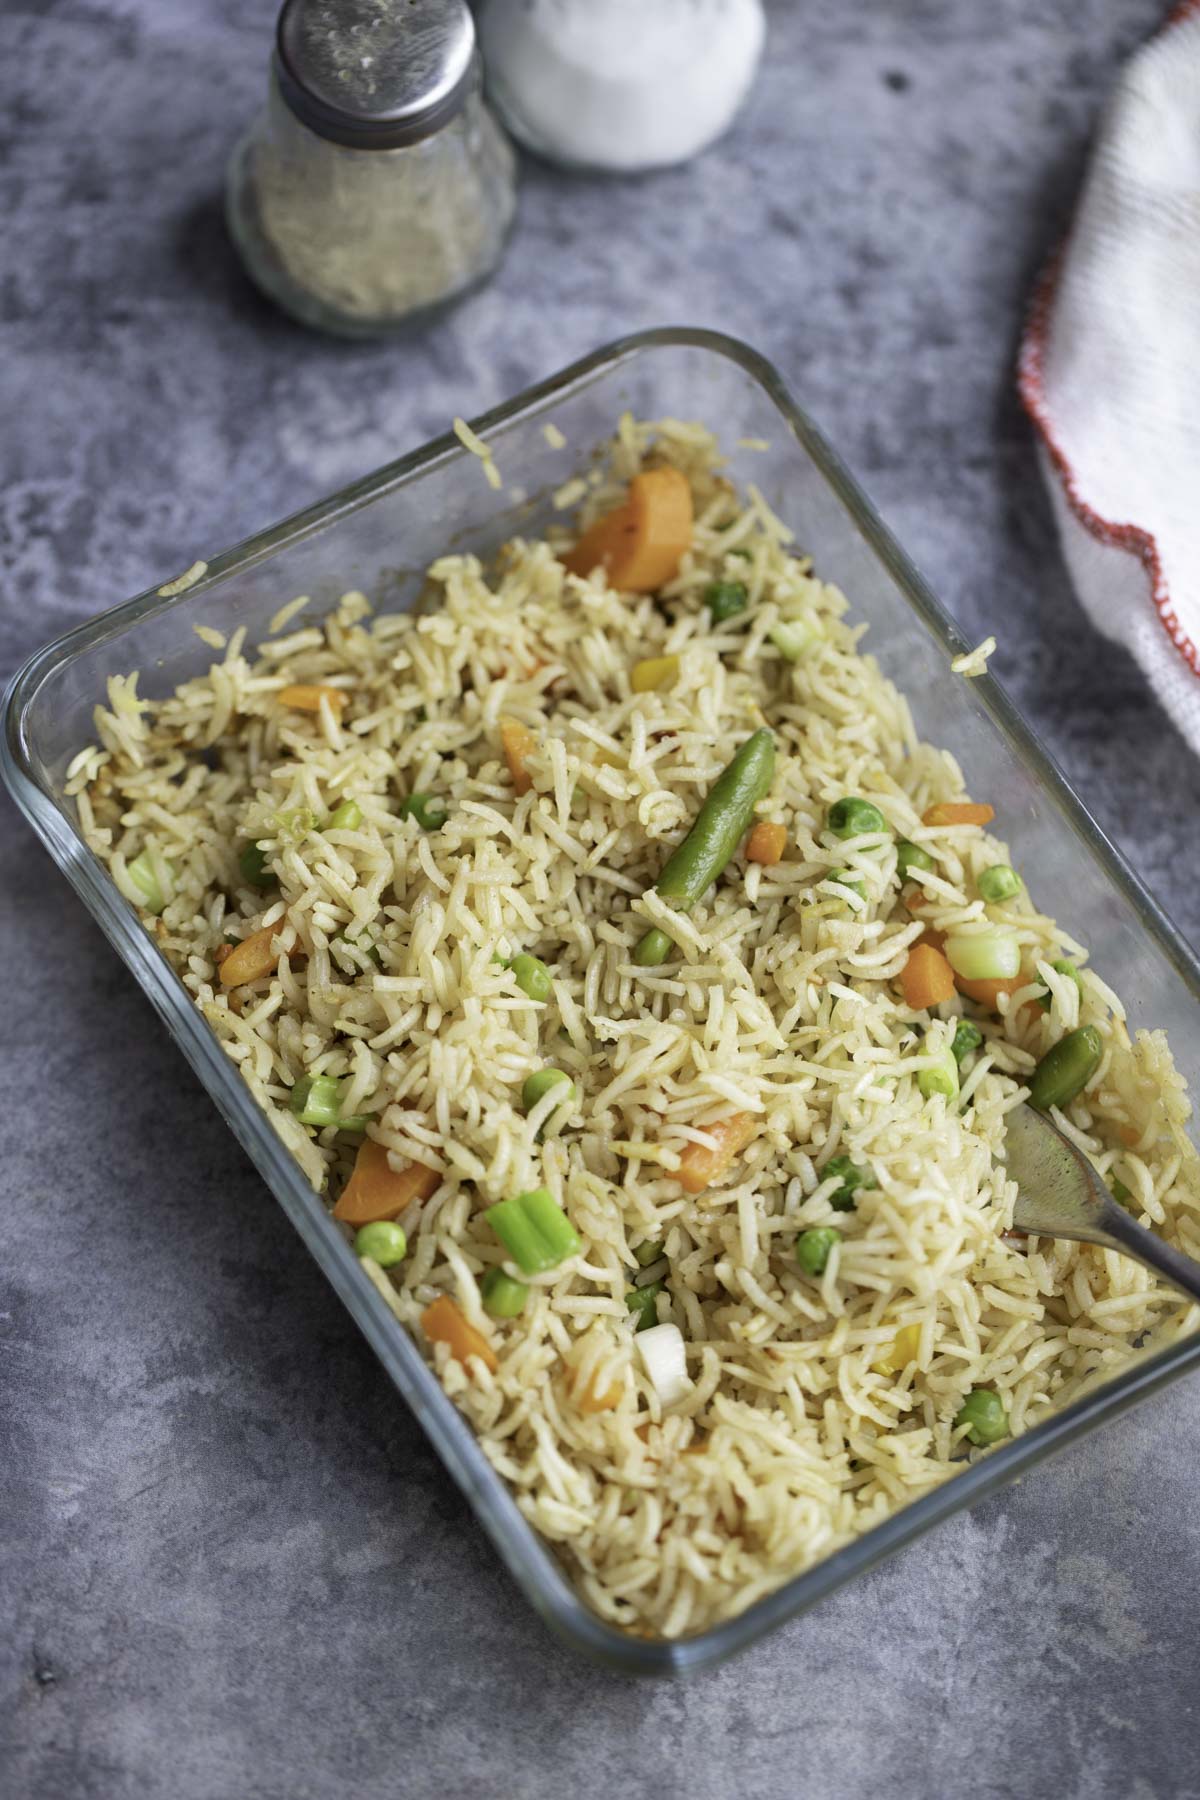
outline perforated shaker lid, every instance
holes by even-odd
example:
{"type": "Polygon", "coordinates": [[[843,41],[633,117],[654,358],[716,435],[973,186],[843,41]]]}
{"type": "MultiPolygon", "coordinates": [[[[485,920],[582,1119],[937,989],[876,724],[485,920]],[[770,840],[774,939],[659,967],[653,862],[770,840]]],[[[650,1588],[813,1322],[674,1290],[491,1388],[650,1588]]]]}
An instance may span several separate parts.
{"type": "Polygon", "coordinates": [[[276,71],[281,91],[291,110],[314,132],[337,143],[364,149],[400,148],[430,136],[450,120],[462,105],[470,80],[475,48],[475,28],[466,0],[285,0],[277,24],[276,71]]]}

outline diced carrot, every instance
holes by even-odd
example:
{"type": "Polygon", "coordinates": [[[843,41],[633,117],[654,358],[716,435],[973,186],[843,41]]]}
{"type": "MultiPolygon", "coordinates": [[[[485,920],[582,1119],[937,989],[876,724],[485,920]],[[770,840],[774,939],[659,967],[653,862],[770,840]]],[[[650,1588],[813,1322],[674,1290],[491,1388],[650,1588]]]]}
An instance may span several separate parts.
{"type": "Polygon", "coordinates": [[[520,796],[526,794],[532,786],[532,778],[526,767],[526,759],[537,749],[537,741],[532,731],[522,722],[506,716],[499,721],[502,746],[516,793],[520,796]]]}
{"type": "Polygon", "coordinates": [[[691,542],[693,519],[691,491],[686,477],[676,468],[666,467],[641,473],[632,479],[626,501],[592,525],[561,560],[570,572],[587,577],[597,566],[602,567],[612,587],[628,592],[650,592],[662,586],[677,573],[680,561],[691,542]]]}
{"type": "Polygon", "coordinates": [[[998,1011],[998,1001],[1001,995],[1010,995],[1024,983],[1025,977],[1019,976],[1011,979],[985,978],[970,980],[959,977],[956,982],[959,992],[976,1003],[992,1011],[998,1011]]]}
{"type": "Polygon", "coordinates": [[[427,1199],[439,1185],[441,1177],[437,1170],[413,1161],[397,1171],[390,1166],[386,1145],[365,1136],[358,1150],[354,1169],[334,1208],[333,1216],[356,1227],[377,1221],[394,1219],[416,1198],[427,1199]]]}
{"type": "Polygon", "coordinates": [[[746,856],[748,860],[767,866],[774,866],[781,860],[787,841],[787,829],[781,822],[760,820],[754,824],[747,841],[746,856]]]}
{"type": "Polygon", "coordinates": [[[423,1311],[420,1323],[430,1343],[444,1342],[449,1346],[452,1357],[464,1363],[471,1357],[478,1357],[490,1371],[494,1372],[498,1365],[497,1357],[487,1339],[467,1321],[454,1301],[448,1296],[442,1295],[423,1311]]]}
{"type": "Polygon", "coordinates": [[[932,926],[926,926],[919,941],[920,943],[929,945],[940,952],[945,945],[946,933],[932,926]]]}
{"type": "Polygon", "coordinates": [[[294,684],[281,689],[277,696],[281,705],[297,710],[315,713],[319,711],[322,699],[326,699],[337,716],[347,703],[348,695],[344,690],[323,684],[294,684]]]}
{"type": "Polygon", "coordinates": [[[995,818],[995,810],[989,803],[947,802],[932,804],[924,813],[922,823],[928,826],[965,825],[987,825],[995,818]]]}
{"type": "MultiPolygon", "coordinates": [[[[273,944],[284,928],[284,920],[256,931],[236,945],[227,947],[229,952],[223,959],[218,954],[219,974],[222,985],[227,988],[235,988],[259,979],[273,972],[279,958],[273,944]]],[[[304,952],[298,944],[288,954],[293,961],[303,958],[304,952]]]]}
{"type": "Polygon", "coordinates": [[[736,1156],[749,1144],[759,1130],[760,1121],[755,1115],[741,1112],[728,1115],[701,1128],[716,1141],[716,1148],[711,1148],[691,1141],[684,1150],[675,1177],[689,1193],[700,1193],[725,1174],[736,1156]]]}
{"type": "Polygon", "coordinates": [[[616,1382],[602,1392],[597,1392],[591,1381],[575,1396],[575,1403],[579,1411],[585,1414],[595,1414],[616,1408],[622,1396],[623,1388],[621,1383],[616,1382]]]}
{"type": "Polygon", "coordinates": [[[914,946],[900,975],[900,985],[906,1005],[916,1010],[932,1007],[953,997],[955,990],[955,980],[953,970],[942,952],[931,944],[922,942],[914,946]]]}
{"type": "Polygon", "coordinates": [[[1118,1135],[1123,1143],[1128,1147],[1133,1147],[1141,1140],[1142,1132],[1138,1127],[1131,1125],[1123,1125],[1118,1128],[1118,1135]]]}

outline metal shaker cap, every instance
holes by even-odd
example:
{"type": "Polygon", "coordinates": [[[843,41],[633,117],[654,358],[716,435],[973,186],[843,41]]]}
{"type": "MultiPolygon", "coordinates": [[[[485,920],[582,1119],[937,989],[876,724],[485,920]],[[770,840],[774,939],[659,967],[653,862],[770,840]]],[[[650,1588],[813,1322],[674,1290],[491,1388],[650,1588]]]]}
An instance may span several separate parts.
{"type": "Polygon", "coordinates": [[[388,149],[412,144],[433,135],[459,111],[470,85],[475,53],[475,28],[466,0],[285,0],[278,20],[275,70],[284,100],[299,119],[319,136],[360,149],[388,149]]]}

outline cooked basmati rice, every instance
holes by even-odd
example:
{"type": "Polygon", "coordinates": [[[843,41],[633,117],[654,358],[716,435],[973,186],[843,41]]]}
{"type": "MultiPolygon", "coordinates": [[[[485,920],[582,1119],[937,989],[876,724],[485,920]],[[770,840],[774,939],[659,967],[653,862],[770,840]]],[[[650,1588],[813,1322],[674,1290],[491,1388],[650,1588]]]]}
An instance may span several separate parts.
{"type": "Polygon", "coordinates": [[[964,790],[952,757],[918,740],[905,700],[860,648],[841,593],[813,573],[758,493],[736,498],[701,427],[623,421],[584,523],[612,504],[645,458],[675,462],[692,480],[697,526],[679,574],[656,600],[567,575],[548,541],[513,541],[490,572],[471,556],[445,556],[428,571],[439,605],[371,619],[363,595],[249,658],[239,630],[206,675],[153,702],[118,677],[95,716],[99,742],[71,764],[83,832],[135,904],[129,862],[148,849],[169,898],[148,926],[315,1188],[337,1197],[358,1140],[301,1125],[287,1099],[301,1074],[345,1077],[343,1113],[372,1113],[371,1135],[444,1179],[400,1218],[411,1248],[397,1268],[362,1265],[402,1325],[414,1333],[532,1524],[558,1548],[597,1613],[633,1630],[673,1637],[728,1617],[945,1478],[972,1452],[954,1418],[972,1386],[996,1390],[1017,1433],[1125,1362],[1145,1333],[1163,1342],[1196,1328],[1200,1314],[1134,1261],[1088,1247],[1008,1237],[1014,1194],[1001,1165],[1005,1122],[1041,1052],[1082,1019],[1104,1035],[1104,1062],[1063,1121],[1103,1175],[1126,1183],[1136,1215],[1200,1255],[1200,1174],[1184,1128],[1191,1108],[1161,1032],[1128,1033],[1119,999],[1086,967],[1081,991],[1049,966],[1080,949],[1023,895],[1003,910],[1022,942],[1028,981],[984,1031],[958,1102],[922,1097],[915,1078],[952,1031],[958,1000],[936,1010],[923,1041],[893,984],[923,926],[975,928],[988,917],[974,878],[1009,852],[977,827],[924,827],[923,810],[964,790]],[[787,850],[774,867],[736,860],[688,920],[649,890],[714,779],[749,731],[766,720],[778,739],[778,773],[762,814],[787,824],[787,850]],[[478,1284],[505,1254],[481,1209],[542,1185],[566,1208],[581,1253],[539,1277],[516,1320],[489,1319],[478,1284]],[[664,1413],[635,1348],[625,1296],[634,1281],[667,1277],[657,1319],[678,1324],[687,1343],[689,1391],[664,1413]],[[726,1179],[693,1197],[672,1177],[684,1149],[733,1108],[762,1126],[726,1179]],[[499,1357],[496,1373],[424,1342],[420,1314],[447,1293],[499,1357]],[[278,963],[269,977],[227,992],[216,975],[224,941],[277,922],[278,963]],[[825,809],[846,793],[873,800],[892,835],[858,844],[830,840],[825,809]],[[920,921],[901,901],[895,839],[936,852],[920,921]],[[550,1061],[577,1085],[571,1109],[522,1111],[522,1079],[550,1061]],[[531,791],[517,799],[498,742],[503,716],[536,732],[531,791]],[[837,1154],[873,1170],[878,1184],[835,1212],[824,1167],[837,1154]],[[845,1234],[817,1279],[797,1266],[796,1234],[829,1223],[845,1234]],[[553,999],[535,1004],[496,958],[537,954],[553,973],[553,999]],[[700,596],[714,577],[746,584],[748,609],[715,628],[700,596]],[[276,698],[291,684],[331,684],[350,696],[346,707],[294,712],[276,698]],[[635,967],[631,946],[657,920],[679,947],[663,968],[635,967]],[[630,666],[654,655],[680,659],[672,685],[632,694],[630,666]],[[785,662],[767,635],[781,617],[813,627],[808,653],[785,662]],[[397,808],[414,791],[444,798],[448,821],[428,833],[397,808]],[[237,855],[258,842],[280,884],[268,894],[245,885],[237,855]],[[350,797],[363,814],[352,830],[321,826],[350,797]],[[916,1355],[891,1368],[896,1333],[912,1326],[916,1355]],[[865,902],[830,878],[846,868],[864,885],[865,902]],[[589,1413],[579,1400],[613,1390],[617,1404],[589,1413]],[[651,1242],[663,1252],[643,1271],[632,1251],[651,1242]]]}

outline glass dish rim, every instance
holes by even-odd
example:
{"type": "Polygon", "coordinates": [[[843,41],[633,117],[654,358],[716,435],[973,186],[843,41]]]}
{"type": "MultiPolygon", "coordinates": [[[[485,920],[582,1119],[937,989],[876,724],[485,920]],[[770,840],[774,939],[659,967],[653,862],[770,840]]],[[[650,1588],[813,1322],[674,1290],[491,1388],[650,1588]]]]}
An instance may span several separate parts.
{"type": "MultiPolygon", "coordinates": [[[[356,1258],[98,859],[88,851],[33,771],[23,725],[41,684],[74,659],[305,538],[440,467],[471,454],[449,431],[215,556],[197,582],[175,596],[150,589],[70,629],[28,659],[7,684],[0,748],[0,774],[20,809],[126,964],[376,1353],[527,1598],[557,1635],[594,1660],[625,1674],[674,1675],[700,1671],[744,1649],[949,1516],[1015,1480],[1023,1471],[1200,1363],[1200,1331],[1154,1354],[919,1498],[836,1553],[792,1578],[733,1618],[686,1639],[638,1639],[605,1622],[589,1608],[548,1546],[530,1525],[412,1340],[359,1269],[356,1258]]],[[[950,656],[969,647],[853,477],[766,357],[730,334],[688,326],[663,326],[622,336],[470,421],[480,437],[546,411],[556,400],[615,371],[621,363],[656,349],[697,348],[733,362],[757,384],[832,490],[909,605],[950,656]]],[[[1200,1005],[1200,959],[1083,806],[1037,737],[992,675],[974,680],[974,693],[1015,755],[1047,791],[1200,1005]]]]}

